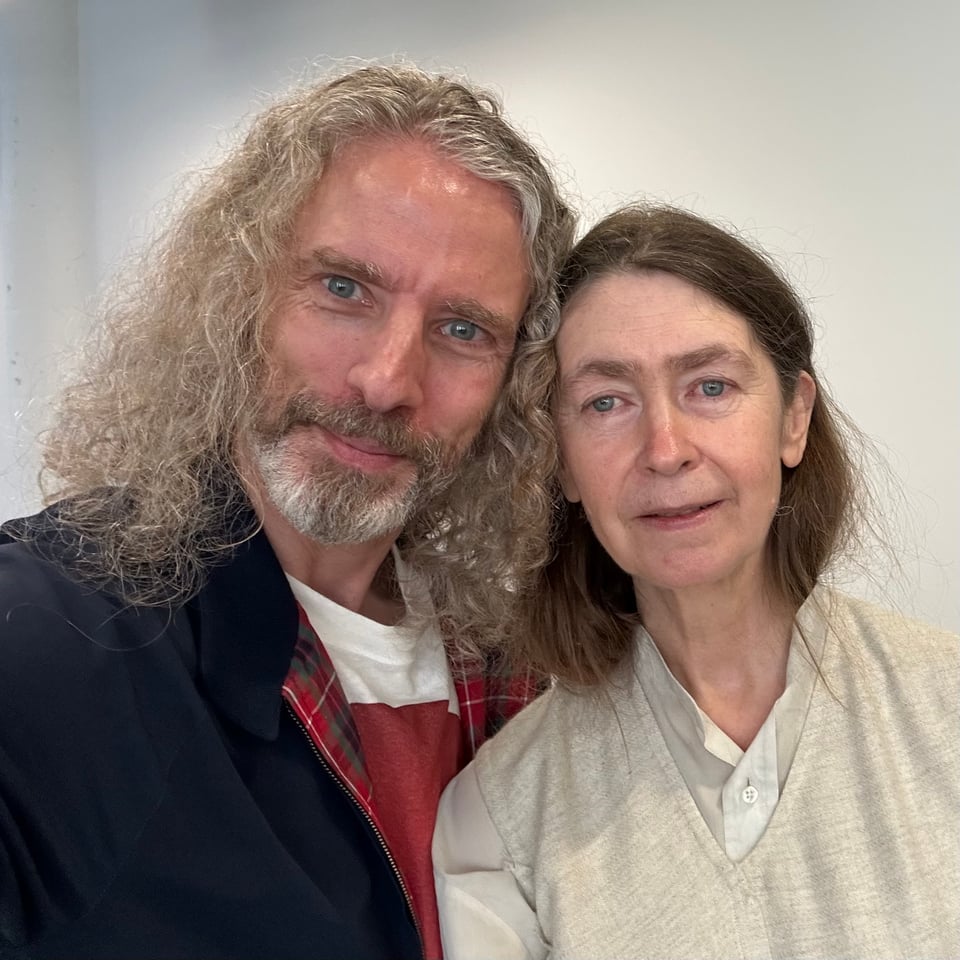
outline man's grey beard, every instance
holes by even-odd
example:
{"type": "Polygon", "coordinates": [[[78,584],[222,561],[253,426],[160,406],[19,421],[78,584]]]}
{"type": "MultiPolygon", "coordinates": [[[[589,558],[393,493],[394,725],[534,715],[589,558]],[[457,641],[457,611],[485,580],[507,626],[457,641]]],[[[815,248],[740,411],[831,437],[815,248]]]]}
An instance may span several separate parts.
{"type": "Polygon", "coordinates": [[[334,405],[306,393],[299,393],[290,398],[281,412],[268,423],[260,423],[249,444],[266,493],[273,504],[296,530],[315,541],[325,545],[367,542],[401,530],[412,516],[444,491],[452,483],[461,455],[436,438],[417,435],[404,421],[374,413],[361,403],[334,405]],[[374,442],[409,461],[415,472],[409,476],[369,474],[345,465],[320,451],[308,464],[296,452],[290,430],[299,425],[320,425],[342,436],[356,436],[374,442]]]}

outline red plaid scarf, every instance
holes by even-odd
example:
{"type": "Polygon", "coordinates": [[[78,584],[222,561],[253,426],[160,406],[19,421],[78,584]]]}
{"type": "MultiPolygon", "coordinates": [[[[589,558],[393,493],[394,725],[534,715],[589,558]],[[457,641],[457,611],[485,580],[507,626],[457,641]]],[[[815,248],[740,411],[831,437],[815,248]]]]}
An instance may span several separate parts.
{"type": "MultiPolygon", "coordinates": [[[[289,672],[282,688],[283,694],[326,762],[380,829],[373,802],[372,788],[354,719],[330,658],[304,611],[300,607],[298,636],[289,672]]],[[[484,741],[495,733],[506,721],[537,696],[541,689],[529,676],[499,676],[494,673],[477,672],[454,680],[460,710],[461,732],[461,762],[464,766],[474,755],[484,741]]]]}

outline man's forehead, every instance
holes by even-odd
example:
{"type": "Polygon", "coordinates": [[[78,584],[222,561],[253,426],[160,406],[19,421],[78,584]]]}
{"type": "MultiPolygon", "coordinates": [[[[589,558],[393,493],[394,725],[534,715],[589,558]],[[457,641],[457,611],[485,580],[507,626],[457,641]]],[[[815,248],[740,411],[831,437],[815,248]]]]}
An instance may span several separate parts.
{"type": "Polygon", "coordinates": [[[428,143],[364,141],[337,155],[302,206],[294,231],[294,272],[307,277],[315,270],[338,274],[389,292],[428,290],[433,303],[445,302],[466,312],[459,315],[515,332],[529,301],[531,286],[527,246],[514,193],[502,184],[477,177],[457,162],[442,155],[428,143]]]}

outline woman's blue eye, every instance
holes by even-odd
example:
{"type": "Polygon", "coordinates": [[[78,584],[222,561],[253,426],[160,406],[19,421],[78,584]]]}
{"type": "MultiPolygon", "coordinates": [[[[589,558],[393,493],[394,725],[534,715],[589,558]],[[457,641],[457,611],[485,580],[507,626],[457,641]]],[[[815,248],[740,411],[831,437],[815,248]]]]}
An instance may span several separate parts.
{"type": "Polygon", "coordinates": [[[464,341],[472,341],[477,335],[480,328],[474,323],[464,320],[453,320],[444,325],[444,329],[449,336],[464,341]]]}
{"type": "Polygon", "coordinates": [[[324,282],[328,290],[335,296],[345,299],[351,299],[357,292],[358,288],[358,284],[354,281],[348,278],[340,276],[332,276],[327,278],[324,282]]]}
{"type": "Polygon", "coordinates": [[[615,404],[615,398],[607,396],[600,397],[590,402],[590,407],[598,412],[607,412],[613,409],[615,404]]]}
{"type": "Polygon", "coordinates": [[[721,381],[715,380],[708,380],[710,381],[705,381],[700,385],[705,396],[712,397],[718,397],[723,393],[727,385],[721,381]]]}

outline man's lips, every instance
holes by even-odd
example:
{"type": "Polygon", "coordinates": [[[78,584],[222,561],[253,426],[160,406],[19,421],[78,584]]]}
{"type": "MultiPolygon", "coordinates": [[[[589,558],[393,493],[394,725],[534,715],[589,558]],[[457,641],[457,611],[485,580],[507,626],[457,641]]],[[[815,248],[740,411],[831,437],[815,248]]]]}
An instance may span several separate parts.
{"type": "Polygon", "coordinates": [[[332,454],[348,465],[367,470],[386,469],[408,458],[401,453],[367,437],[340,434],[327,428],[316,426],[325,436],[327,445],[332,454]]]}
{"type": "Polygon", "coordinates": [[[354,436],[338,434],[328,430],[327,432],[336,439],[345,444],[360,452],[375,455],[395,457],[400,457],[400,454],[373,440],[360,436],[354,436]]]}

